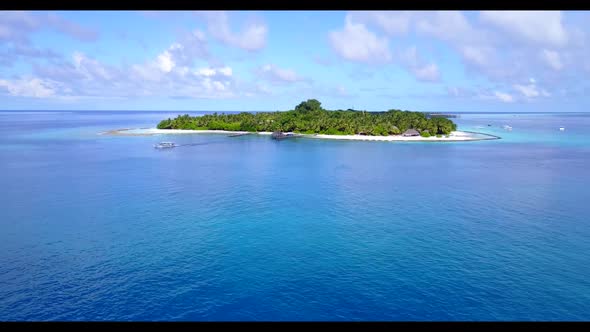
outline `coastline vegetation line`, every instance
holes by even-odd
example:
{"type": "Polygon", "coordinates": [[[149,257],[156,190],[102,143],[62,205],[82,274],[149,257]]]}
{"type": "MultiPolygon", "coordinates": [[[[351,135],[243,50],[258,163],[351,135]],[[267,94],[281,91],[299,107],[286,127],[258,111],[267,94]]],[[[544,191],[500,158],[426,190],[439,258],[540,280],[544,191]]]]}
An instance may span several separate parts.
{"type": "Polygon", "coordinates": [[[418,131],[420,135],[424,137],[448,135],[457,128],[455,123],[446,117],[430,117],[426,113],[396,110],[392,109],[385,112],[372,112],[352,110],[336,110],[332,111],[323,109],[320,102],[314,99],[301,102],[294,110],[256,113],[243,112],[236,114],[217,113],[191,117],[187,114],[171,119],[162,120],[156,128],[161,129],[216,130],[258,132],[273,131],[290,132],[306,134],[347,135],[359,135],[378,136],[399,135],[410,129],[418,131]]]}

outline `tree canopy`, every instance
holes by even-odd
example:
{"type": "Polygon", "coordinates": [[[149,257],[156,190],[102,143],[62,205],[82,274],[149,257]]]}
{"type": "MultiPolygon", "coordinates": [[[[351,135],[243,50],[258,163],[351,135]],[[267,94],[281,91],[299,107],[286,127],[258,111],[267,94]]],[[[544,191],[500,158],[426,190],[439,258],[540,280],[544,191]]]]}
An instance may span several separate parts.
{"type": "Polygon", "coordinates": [[[265,131],[279,131],[312,134],[321,134],[344,135],[360,134],[376,136],[398,135],[409,129],[415,129],[421,132],[427,131],[428,135],[435,135],[448,134],[456,129],[456,124],[449,119],[442,117],[430,117],[424,113],[392,109],[385,112],[373,112],[350,110],[326,110],[321,107],[321,103],[315,99],[309,99],[296,106],[294,110],[279,112],[263,112],[255,113],[243,112],[235,114],[217,113],[198,116],[180,115],[176,118],[163,120],[158,124],[158,128],[163,129],[221,130],[258,132],[265,131]]]}

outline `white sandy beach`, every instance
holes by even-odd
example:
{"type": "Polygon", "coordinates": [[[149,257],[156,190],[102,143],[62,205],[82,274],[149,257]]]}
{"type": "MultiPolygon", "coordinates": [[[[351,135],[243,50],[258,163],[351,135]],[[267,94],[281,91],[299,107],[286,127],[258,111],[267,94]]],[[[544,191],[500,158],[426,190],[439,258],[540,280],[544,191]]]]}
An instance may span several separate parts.
{"type": "MultiPolygon", "coordinates": [[[[497,139],[498,137],[486,134],[458,131],[454,131],[449,136],[435,137],[436,136],[426,137],[417,136],[409,137],[405,137],[401,135],[381,136],[348,135],[297,134],[304,138],[327,139],[347,140],[368,141],[469,141],[480,140],[497,139]]],[[[127,128],[108,131],[100,134],[131,136],[149,136],[163,134],[224,134],[228,135],[230,134],[249,133],[244,131],[207,130],[192,130],[170,129],[145,128],[133,129],[127,128]]],[[[271,132],[260,132],[251,134],[266,135],[271,135],[271,132]]]]}
{"type": "Polygon", "coordinates": [[[405,137],[401,135],[381,136],[348,135],[308,135],[312,138],[329,139],[352,140],[375,141],[464,141],[488,139],[492,139],[494,137],[479,133],[477,134],[459,131],[453,131],[448,137],[444,136],[440,137],[433,136],[429,137],[415,136],[409,137],[405,137]]]}

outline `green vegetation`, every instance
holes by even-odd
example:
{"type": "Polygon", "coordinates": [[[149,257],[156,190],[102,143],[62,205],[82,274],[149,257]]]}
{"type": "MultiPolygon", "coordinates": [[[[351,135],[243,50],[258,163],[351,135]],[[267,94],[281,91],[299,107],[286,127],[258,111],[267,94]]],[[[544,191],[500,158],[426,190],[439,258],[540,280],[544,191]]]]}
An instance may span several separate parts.
{"type": "Polygon", "coordinates": [[[378,112],[356,111],[351,109],[331,111],[323,109],[320,102],[314,99],[310,99],[297,105],[294,110],[282,112],[243,113],[233,114],[218,113],[192,117],[187,114],[175,118],[161,121],[158,125],[159,129],[219,130],[256,132],[265,131],[278,131],[311,134],[349,135],[356,134],[376,136],[398,135],[411,128],[418,130],[422,136],[427,137],[434,135],[448,134],[456,129],[456,124],[444,117],[428,117],[425,113],[396,110],[390,110],[386,112],[378,112]]]}
{"type": "Polygon", "coordinates": [[[429,130],[425,130],[420,132],[420,136],[425,137],[429,137],[431,136],[429,130]]]}

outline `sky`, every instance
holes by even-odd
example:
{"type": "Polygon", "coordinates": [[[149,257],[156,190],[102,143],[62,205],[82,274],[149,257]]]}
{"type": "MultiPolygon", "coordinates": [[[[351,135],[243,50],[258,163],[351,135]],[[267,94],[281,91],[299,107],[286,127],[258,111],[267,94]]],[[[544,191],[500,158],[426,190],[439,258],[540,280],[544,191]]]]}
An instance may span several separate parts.
{"type": "Polygon", "coordinates": [[[431,112],[562,112],[590,111],[590,12],[580,11],[216,11],[69,11],[44,12],[1,11],[0,16],[0,110],[170,110],[279,111],[293,109],[300,101],[315,98],[327,109],[361,109],[371,111],[395,109],[431,112]]]}

